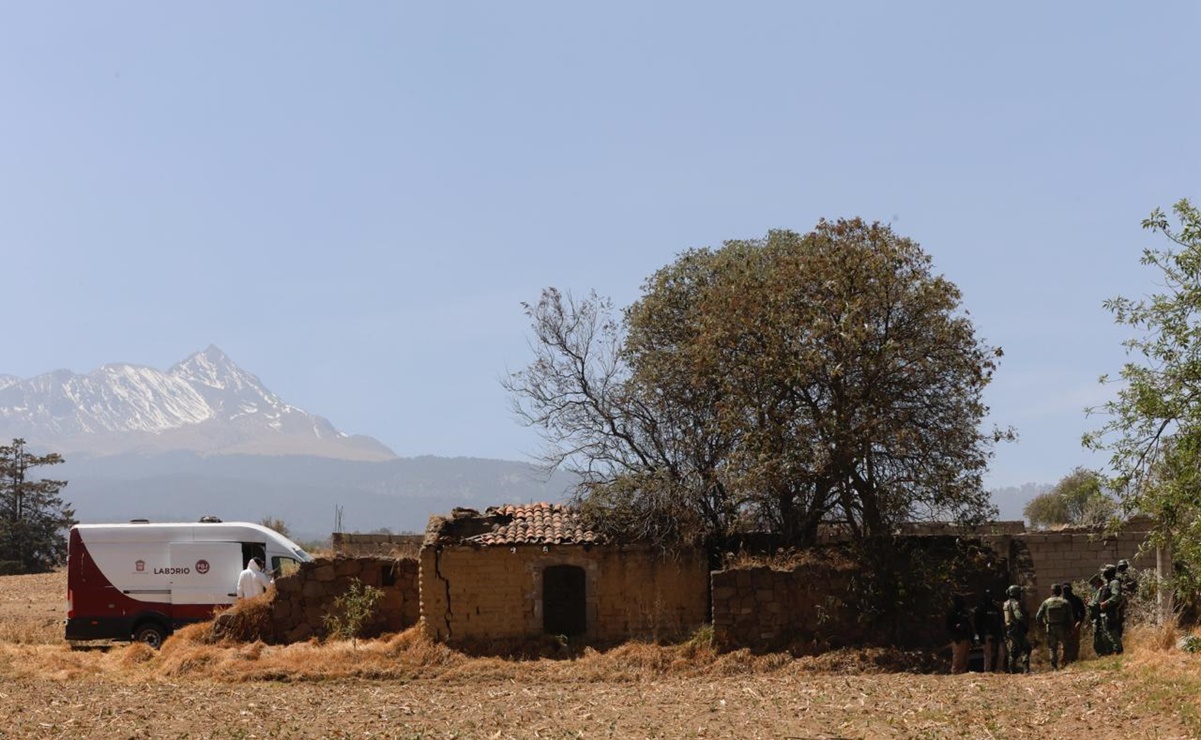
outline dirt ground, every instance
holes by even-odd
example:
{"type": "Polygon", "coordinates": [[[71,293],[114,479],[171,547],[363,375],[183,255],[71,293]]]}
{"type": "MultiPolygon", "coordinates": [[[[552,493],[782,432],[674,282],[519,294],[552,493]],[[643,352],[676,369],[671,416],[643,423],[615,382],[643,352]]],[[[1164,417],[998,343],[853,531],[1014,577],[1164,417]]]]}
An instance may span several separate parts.
{"type": "MultiPolygon", "coordinates": [[[[62,575],[0,577],[0,738],[555,738],[578,737],[657,738],[1006,738],[1079,736],[1093,738],[1194,738],[1169,675],[1176,662],[1139,663],[1137,656],[1084,662],[1062,672],[1037,672],[1029,676],[925,674],[816,670],[792,660],[749,662],[742,673],[724,667],[722,676],[668,669],[649,671],[581,670],[575,661],[489,662],[457,656],[455,669],[404,674],[380,670],[381,678],[327,678],[317,670],[279,671],[261,665],[286,653],[286,648],[210,648],[181,659],[197,664],[185,670],[177,660],[170,676],[152,668],[161,658],[143,646],[118,646],[109,651],[73,651],[61,641],[64,580],[62,575]],[[201,664],[238,660],[261,667],[240,679],[201,664]]],[[[359,656],[366,665],[369,649],[342,647],[330,660],[359,656]]],[[[301,661],[316,662],[328,647],[310,646],[301,661]]]]}

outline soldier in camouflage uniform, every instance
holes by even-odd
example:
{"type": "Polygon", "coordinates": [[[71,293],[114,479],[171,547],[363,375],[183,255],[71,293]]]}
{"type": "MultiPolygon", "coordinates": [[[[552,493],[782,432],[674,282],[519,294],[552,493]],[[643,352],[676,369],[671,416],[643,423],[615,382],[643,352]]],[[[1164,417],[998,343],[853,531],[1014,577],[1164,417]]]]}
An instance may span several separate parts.
{"type": "Polygon", "coordinates": [[[1118,561],[1116,568],[1116,578],[1120,581],[1124,595],[1132,597],[1137,593],[1138,587],[1137,576],[1129,570],[1129,561],[1122,559],[1118,561]]]}
{"type": "Polygon", "coordinates": [[[1060,651],[1068,636],[1073,620],[1073,612],[1071,604],[1062,596],[1062,586],[1058,583],[1054,583],[1051,590],[1052,595],[1042,602],[1035,616],[1035,621],[1044,625],[1047,633],[1047,640],[1052,668],[1057,670],[1059,666],[1060,651]]]}
{"type": "Polygon", "coordinates": [[[1091,589],[1088,602],[1088,617],[1093,633],[1093,646],[1096,656],[1106,656],[1114,652],[1111,638],[1107,631],[1100,604],[1104,597],[1107,590],[1105,578],[1098,572],[1090,578],[1089,583],[1091,589]]]}
{"type": "Polygon", "coordinates": [[[1017,585],[1010,585],[1006,592],[1009,597],[1004,604],[1002,610],[1004,615],[1007,668],[1010,673],[1029,672],[1029,665],[1031,648],[1027,637],[1029,622],[1028,615],[1021,600],[1021,587],[1017,585]]]}
{"type": "Polygon", "coordinates": [[[1116,579],[1120,585],[1122,597],[1119,615],[1119,638],[1124,631],[1124,627],[1126,622],[1127,608],[1138,592],[1138,583],[1137,576],[1129,570],[1129,562],[1122,558],[1116,565],[1116,579]]]}
{"type": "Polygon", "coordinates": [[[1122,654],[1123,650],[1122,638],[1124,629],[1123,621],[1125,596],[1121,582],[1117,577],[1117,569],[1114,565],[1106,564],[1102,573],[1105,583],[1099,593],[1098,603],[1105,631],[1108,637],[1113,653],[1122,654]]]}

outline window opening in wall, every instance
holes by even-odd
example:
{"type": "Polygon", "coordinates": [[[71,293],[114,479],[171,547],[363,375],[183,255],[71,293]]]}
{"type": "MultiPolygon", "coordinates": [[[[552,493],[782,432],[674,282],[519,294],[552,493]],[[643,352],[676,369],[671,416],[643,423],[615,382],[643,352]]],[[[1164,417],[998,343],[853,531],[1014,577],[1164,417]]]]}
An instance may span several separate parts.
{"type": "Polygon", "coordinates": [[[390,564],[381,565],[381,586],[386,587],[390,587],[395,586],[397,580],[396,573],[397,566],[394,562],[390,564]]]}
{"type": "Polygon", "coordinates": [[[586,582],[584,568],[564,564],[546,567],[543,572],[543,625],[545,633],[571,636],[584,634],[586,630],[586,582]]]}

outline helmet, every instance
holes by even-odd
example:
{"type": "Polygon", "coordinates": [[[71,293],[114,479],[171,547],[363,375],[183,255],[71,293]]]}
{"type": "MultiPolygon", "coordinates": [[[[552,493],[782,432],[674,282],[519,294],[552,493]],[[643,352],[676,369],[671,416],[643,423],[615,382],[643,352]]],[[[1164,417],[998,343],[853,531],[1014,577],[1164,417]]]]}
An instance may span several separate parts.
{"type": "Polygon", "coordinates": [[[1111,564],[1106,564],[1103,569],[1102,573],[1106,579],[1113,579],[1116,575],[1117,569],[1115,565],[1111,564]]]}
{"type": "Polygon", "coordinates": [[[1006,592],[1009,597],[1015,598],[1020,597],[1022,589],[1019,585],[1012,585],[1007,588],[1006,592]]]}
{"type": "Polygon", "coordinates": [[[1073,586],[1071,582],[1064,582],[1062,585],[1062,591],[1066,593],[1071,593],[1073,590],[1073,586]]]}
{"type": "Polygon", "coordinates": [[[1120,559],[1117,564],[1117,570],[1126,570],[1129,566],[1129,562],[1125,559],[1120,559]]]}

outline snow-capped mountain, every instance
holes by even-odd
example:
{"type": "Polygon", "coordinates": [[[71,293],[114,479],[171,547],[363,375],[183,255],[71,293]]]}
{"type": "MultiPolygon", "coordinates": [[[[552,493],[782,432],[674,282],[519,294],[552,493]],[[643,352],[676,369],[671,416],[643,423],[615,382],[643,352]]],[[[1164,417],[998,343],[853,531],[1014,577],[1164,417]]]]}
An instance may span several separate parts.
{"type": "Polygon", "coordinates": [[[204,453],[292,454],[363,460],[382,460],[396,457],[388,448],[370,437],[344,435],[325,419],[288,404],[264,387],[256,376],[241,369],[216,346],[208,346],[165,371],[131,364],[107,364],[82,376],[63,369],[23,380],[9,375],[0,376],[0,440],[16,437],[63,452],[81,452],[94,455],[182,450],[204,453]]]}

